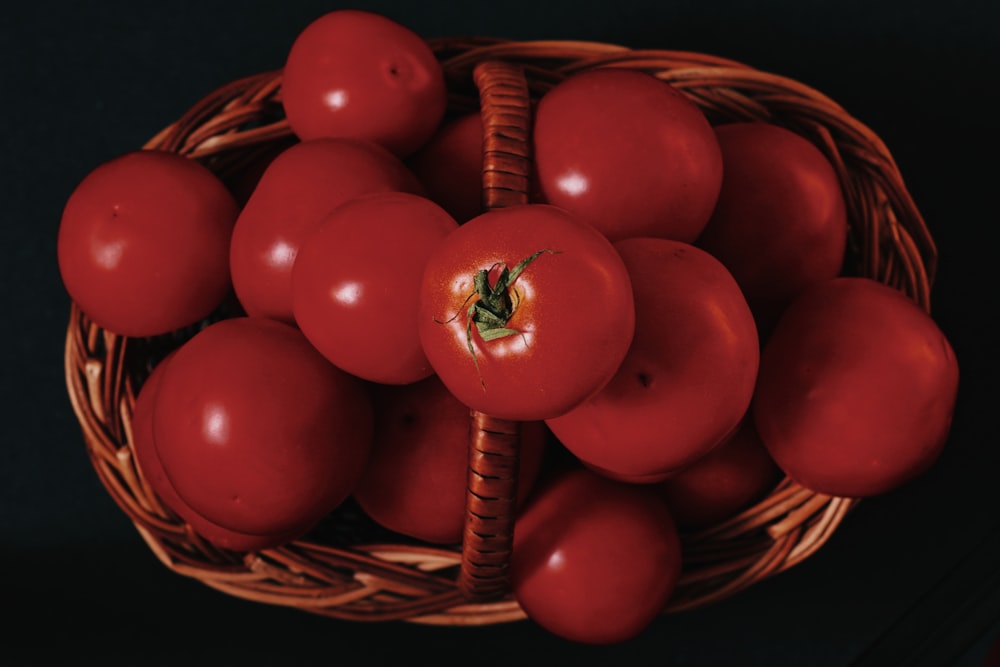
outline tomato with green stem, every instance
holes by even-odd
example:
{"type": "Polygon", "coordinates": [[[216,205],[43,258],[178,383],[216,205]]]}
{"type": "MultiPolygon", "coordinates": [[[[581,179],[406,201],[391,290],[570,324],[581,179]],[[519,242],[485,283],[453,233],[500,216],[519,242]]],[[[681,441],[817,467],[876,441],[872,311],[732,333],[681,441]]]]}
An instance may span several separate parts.
{"type": "Polygon", "coordinates": [[[542,204],[527,204],[488,211],[467,222],[446,238],[431,256],[423,272],[418,325],[421,342],[432,368],[452,393],[468,407],[499,418],[524,421],[539,420],[562,415],[601,389],[613,376],[629,347],[635,328],[635,312],[630,279],[622,259],[604,235],[560,208],[542,204]]]}

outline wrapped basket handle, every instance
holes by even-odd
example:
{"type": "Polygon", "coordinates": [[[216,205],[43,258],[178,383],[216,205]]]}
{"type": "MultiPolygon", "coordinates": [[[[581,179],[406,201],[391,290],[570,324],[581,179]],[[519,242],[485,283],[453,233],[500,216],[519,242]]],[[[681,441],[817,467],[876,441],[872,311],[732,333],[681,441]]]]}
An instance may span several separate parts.
{"type": "MultiPolygon", "coordinates": [[[[457,584],[464,597],[472,601],[485,601],[500,598],[509,592],[509,561],[512,549],[519,459],[519,424],[472,410],[465,526],[463,534],[461,564],[457,584]]],[[[530,160],[529,138],[531,110],[529,93],[525,77],[520,67],[507,62],[490,60],[477,65],[472,73],[479,93],[483,132],[482,206],[486,210],[528,203],[530,160]]]]}

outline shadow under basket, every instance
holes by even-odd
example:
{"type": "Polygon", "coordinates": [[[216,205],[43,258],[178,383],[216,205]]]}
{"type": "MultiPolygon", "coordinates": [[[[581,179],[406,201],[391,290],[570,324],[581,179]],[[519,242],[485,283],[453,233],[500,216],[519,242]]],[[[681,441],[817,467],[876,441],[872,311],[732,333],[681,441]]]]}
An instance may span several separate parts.
{"type": "MultiPolygon", "coordinates": [[[[154,365],[198,328],[151,339],[124,338],[96,327],[74,304],[71,308],[65,352],[66,386],[93,464],[104,486],[166,567],[232,596],[334,617],[362,621],[401,620],[430,624],[483,625],[524,619],[524,613],[512,597],[506,575],[512,537],[517,441],[517,424],[471,412],[469,497],[464,541],[451,547],[420,543],[379,528],[348,501],[305,538],[274,549],[248,553],[220,550],[202,538],[157,499],[136,465],[131,443],[131,419],[136,393],[154,365]]],[[[623,67],[648,72],[675,86],[700,107],[713,124],[751,119],[780,125],[808,139],[823,152],[837,171],[848,206],[850,271],[879,280],[905,293],[928,312],[936,261],[936,248],[888,150],[877,136],[828,97],[796,81],[706,54],[629,48],[592,42],[545,41],[523,42],[476,38],[429,40],[447,75],[450,114],[479,110],[483,120],[483,210],[528,202],[531,104],[565,76],[597,67],[623,67]]],[[[685,558],[682,576],[664,613],[699,607],[730,596],[808,558],[828,540],[858,500],[820,495],[784,478],[764,499],[728,520],[682,537],[685,558]]],[[[224,179],[236,177],[259,157],[294,142],[280,105],[281,71],[271,71],[236,81],[212,92],[144,146],[176,152],[206,164],[224,179]]]]}

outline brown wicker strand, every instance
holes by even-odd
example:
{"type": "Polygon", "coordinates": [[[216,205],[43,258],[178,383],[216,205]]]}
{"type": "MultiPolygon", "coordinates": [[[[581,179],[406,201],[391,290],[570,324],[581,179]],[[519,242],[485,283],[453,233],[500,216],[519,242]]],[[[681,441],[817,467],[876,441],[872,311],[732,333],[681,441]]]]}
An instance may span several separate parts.
{"type": "Polygon", "coordinates": [[[520,68],[504,62],[490,60],[478,64],[474,71],[474,80],[479,91],[483,131],[483,207],[487,210],[528,203],[529,174],[531,161],[529,143],[531,112],[531,102],[523,72],[520,68]]]}
{"type": "Polygon", "coordinates": [[[472,440],[470,444],[466,523],[463,535],[462,560],[458,586],[468,600],[482,601],[500,598],[509,592],[508,565],[512,549],[517,477],[519,431],[516,423],[503,420],[496,420],[480,412],[473,412],[472,440]]]}

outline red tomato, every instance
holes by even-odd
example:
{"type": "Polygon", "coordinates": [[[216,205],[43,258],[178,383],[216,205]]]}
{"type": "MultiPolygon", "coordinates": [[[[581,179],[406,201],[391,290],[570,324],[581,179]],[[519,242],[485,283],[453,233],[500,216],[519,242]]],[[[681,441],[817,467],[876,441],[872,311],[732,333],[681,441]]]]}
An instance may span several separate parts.
{"type": "Polygon", "coordinates": [[[781,471],[770,456],[755,430],[752,419],[748,418],[743,420],[737,430],[702,458],[662,482],[660,488],[678,526],[682,528],[702,527],[727,519],[767,495],[781,479],[781,471]]]}
{"type": "Polygon", "coordinates": [[[241,208],[245,205],[256,188],[263,173],[276,157],[299,141],[293,138],[285,138],[279,141],[268,143],[259,149],[244,162],[232,166],[230,171],[225,174],[224,180],[241,208]]]}
{"type": "Polygon", "coordinates": [[[229,239],[239,210],[235,200],[220,179],[200,163],[170,152],[143,150],[126,153],[95,168],[77,185],[65,205],[58,233],[58,263],[65,288],[81,310],[99,326],[119,335],[140,337],[164,334],[195,323],[211,314],[227,296],[231,287],[229,272],[229,239]]]}
{"type": "Polygon", "coordinates": [[[718,126],[715,131],[722,151],[724,170],[723,184],[714,213],[696,243],[719,259],[732,273],[743,290],[763,332],[768,331],[783,309],[798,294],[809,285],[840,275],[844,261],[848,231],[845,202],[837,174],[822,152],[802,136],[781,127],[761,122],[746,122],[718,126]]]}
{"type": "MultiPolygon", "coordinates": [[[[374,446],[368,466],[354,493],[359,506],[378,523],[391,530],[432,543],[449,544],[460,543],[464,529],[471,421],[469,409],[450,394],[438,378],[433,376],[419,382],[404,386],[375,386],[375,425],[374,446]]],[[[520,424],[521,431],[517,502],[522,503],[533,487],[541,466],[547,440],[547,430],[542,422],[525,422],[520,424]]]]}
{"type": "Polygon", "coordinates": [[[477,112],[464,115],[448,122],[407,162],[427,190],[428,196],[448,211],[458,222],[463,223],[483,212],[483,131],[481,115],[477,112]]]}
{"type": "Polygon", "coordinates": [[[255,551],[280,546],[305,534],[312,526],[307,526],[279,535],[255,535],[229,530],[208,520],[193,510],[177,493],[164,471],[153,440],[153,414],[156,397],[167,361],[172,357],[173,353],[155,367],[142,386],[136,398],[132,419],[133,439],[132,443],[136,462],[144,478],[162,503],[193,528],[195,532],[212,544],[221,548],[238,551],[255,551]]]}
{"type": "Polygon", "coordinates": [[[946,441],[956,400],[959,374],[957,362],[948,340],[931,317],[902,293],[869,278],[838,277],[807,289],[786,309],[763,350],[753,412],[757,430],[775,461],[787,474],[803,486],[819,493],[845,497],[864,497],[888,492],[923,472],[937,459],[946,441]]]}
{"type": "Polygon", "coordinates": [[[513,549],[510,566],[513,595],[529,618],[559,637],[589,644],[614,644],[634,638],[662,612],[674,591],[681,572],[681,547],[676,527],[663,500],[650,487],[631,485],[611,480],[579,467],[563,473],[539,486],[515,523],[513,549]]]}
{"type": "Polygon", "coordinates": [[[702,250],[683,242],[654,238],[632,238],[615,244],[631,277],[636,309],[635,335],[625,359],[604,389],[580,406],[547,423],[562,444],[590,467],[608,476],[630,482],[656,482],[707,454],[739,424],[750,404],[759,363],[759,346],[754,319],[736,282],[720,262],[702,250]]]}
{"type": "Polygon", "coordinates": [[[720,190],[722,178],[722,157],[714,132],[701,110],[671,85],[643,72],[618,68],[588,70],[565,79],[543,95],[538,103],[533,132],[534,154],[542,200],[563,207],[600,230],[613,241],[640,236],[651,236],[693,242],[708,221],[720,190]]]}
{"type": "Polygon", "coordinates": [[[260,535],[281,534],[319,521],[352,493],[369,455],[373,427],[370,399],[362,382],[329,364],[294,326],[266,318],[240,317],[220,321],[205,328],[175,351],[162,379],[154,404],[154,441],[165,473],[180,497],[197,513],[230,530],[260,535]]]}
{"type": "Polygon", "coordinates": [[[336,10],[323,15],[308,25],[295,39],[288,54],[283,73],[282,100],[291,130],[301,139],[328,137],[354,137],[373,141],[384,146],[400,157],[408,156],[429,139],[442,121],[447,105],[447,94],[442,67],[427,43],[412,30],[384,16],[360,10],[336,10]]]}
{"type": "Polygon", "coordinates": [[[238,217],[232,234],[230,256],[233,285],[242,307],[250,316],[266,316],[292,323],[294,319],[291,298],[291,273],[302,239],[317,226],[330,211],[354,197],[373,192],[400,191],[422,194],[422,185],[401,161],[383,148],[373,143],[346,139],[316,139],[295,144],[274,158],[262,174],[256,187],[238,217]]]}
{"type": "Polygon", "coordinates": [[[451,392],[467,406],[495,417],[521,421],[539,420],[562,415],[602,388],[614,374],[625,355],[633,335],[635,314],[630,282],[623,262],[611,243],[597,231],[559,208],[538,203],[491,210],[464,224],[445,239],[428,261],[422,282],[419,326],[421,342],[432,367],[451,392]]]}
{"type": "Polygon", "coordinates": [[[292,270],[292,305],[296,323],[313,345],[333,364],[352,374],[375,383],[406,384],[428,377],[433,372],[421,346],[417,326],[420,278],[429,255],[459,225],[444,209],[428,199],[407,193],[389,192],[360,196],[334,209],[315,230],[305,237],[292,270]]]}

